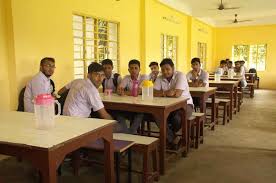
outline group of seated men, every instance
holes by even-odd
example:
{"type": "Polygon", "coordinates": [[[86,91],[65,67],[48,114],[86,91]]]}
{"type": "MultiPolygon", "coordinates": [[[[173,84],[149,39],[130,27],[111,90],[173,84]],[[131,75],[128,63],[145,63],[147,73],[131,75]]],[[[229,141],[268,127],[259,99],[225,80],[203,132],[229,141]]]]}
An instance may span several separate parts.
{"type": "MultiPolygon", "coordinates": [[[[193,69],[186,75],[176,70],[173,61],[168,58],[163,59],[160,64],[156,62],[151,62],[149,66],[152,72],[148,75],[140,74],[140,62],[134,59],[129,61],[128,66],[129,75],[122,77],[117,73],[113,73],[113,61],[109,59],[102,60],[101,64],[94,62],[89,65],[86,79],[77,79],[70,82],[60,89],[57,95],[54,92],[53,81],[49,78],[54,74],[55,66],[55,58],[46,57],[41,60],[39,73],[34,76],[27,84],[24,95],[24,111],[29,112],[34,112],[33,101],[34,97],[40,94],[51,94],[55,97],[64,93],[68,92],[63,109],[63,115],[88,118],[92,116],[104,119],[116,119],[117,123],[114,128],[115,132],[131,133],[135,134],[143,120],[148,114],[122,111],[119,109],[115,111],[106,110],[99,93],[99,87],[102,86],[103,90],[109,89],[121,96],[126,95],[132,95],[131,91],[132,89],[134,80],[138,81],[138,94],[142,94],[142,85],[144,80],[151,80],[154,84],[154,97],[183,97],[188,98],[187,105],[186,116],[188,119],[191,115],[194,107],[192,98],[189,91],[188,81],[191,81],[191,86],[208,86],[208,73],[201,69],[200,58],[193,58],[191,64],[193,69]],[[131,124],[128,129],[126,120],[130,120],[131,124]],[[161,67],[161,74],[159,71],[159,66],[161,67]]],[[[169,145],[173,148],[177,148],[180,144],[180,139],[175,133],[181,129],[181,111],[174,111],[169,116],[167,122],[167,140],[169,145]]]]}
{"type": "Polygon", "coordinates": [[[228,59],[224,60],[222,60],[220,61],[220,65],[217,69],[216,72],[221,74],[222,75],[226,75],[232,70],[237,74],[235,75],[240,76],[242,77],[241,84],[242,87],[246,87],[247,85],[245,74],[247,71],[246,67],[244,66],[245,62],[246,61],[241,60],[239,61],[235,61],[235,67],[233,67],[233,62],[228,59]]]}

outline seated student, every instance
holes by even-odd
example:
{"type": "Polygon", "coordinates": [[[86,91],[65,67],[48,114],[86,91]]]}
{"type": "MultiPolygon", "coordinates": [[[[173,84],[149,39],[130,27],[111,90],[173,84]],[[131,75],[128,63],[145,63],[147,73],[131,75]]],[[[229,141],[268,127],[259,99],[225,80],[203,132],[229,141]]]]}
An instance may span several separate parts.
{"type": "Polygon", "coordinates": [[[226,75],[227,73],[227,62],[225,60],[221,60],[220,63],[219,69],[218,67],[216,71],[216,72],[220,74],[221,75],[226,75]]]}
{"type": "MultiPolygon", "coordinates": [[[[133,81],[136,80],[138,81],[138,86],[139,86],[138,90],[138,94],[141,94],[142,92],[142,85],[144,80],[148,79],[149,78],[145,75],[140,75],[140,63],[139,61],[134,59],[135,60],[130,60],[128,64],[128,70],[130,74],[131,75],[126,75],[123,79],[117,90],[117,93],[120,95],[126,95],[131,96],[131,93],[133,85],[133,81]]],[[[143,119],[144,115],[143,113],[123,112],[121,112],[120,116],[129,119],[133,119],[129,131],[129,133],[133,134],[137,133],[137,129],[138,129],[143,119]]]]}
{"type": "Polygon", "coordinates": [[[113,92],[116,92],[119,85],[122,79],[120,75],[121,74],[116,73],[112,73],[113,68],[113,64],[112,60],[108,59],[104,59],[101,63],[103,67],[105,75],[105,79],[103,81],[102,85],[104,93],[105,89],[112,89],[113,92]]]}
{"type": "MultiPolygon", "coordinates": [[[[63,114],[68,116],[85,117],[85,118],[90,117],[91,109],[99,114],[100,118],[107,119],[113,119],[106,111],[103,104],[100,96],[98,90],[99,87],[102,83],[102,81],[105,77],[103,70],[103,67],[99,64],[94,62],[89,65],[88,70],[87,79],[78,79],[71,82],[64,87],[70,90],[66,98],[63,110],[63,114]]],[[[60,90],[59,93],[63,93],[60,90]]]]}
{"type": "Polygon", "coordinates": [[[228,71],[229,69],[233,69],[234,67],[233,66],[233,62],[229,60],[227,63],[227,67],[228,71]]]}
{"type": "Polygon", "coordinates": [[[192,82],[191,86],[196,87],[208,87],[209,76],[208,72],[207,72],[202,69],[201,68],[201,63],[199,58],[193,58],[191,61],[192,70],[186,75],[188,81],[191,80],[192,82]]]}
{"type": "Polygon", "coordinates": [[[245,65],[245,61],[243,60],[240,61],[241,67],[244,67],[245,74],[246,73],[248,72],[248,70],[245,65]]]}
{"type": "Polygon", "coordinates": [[[55,66],[55,58],[46,57],[41,60],[40,65],[40,72],[33,77],[28,83],[25,90],[24,95],[24,111],[27,112],[34,112],[34,105],[32,101],[33,101],[34,97],[40,94],[50,94],[54,95],[54,82],[49,78],[54,74],[55,66]]]}
{"type": "MultiPolygon", "coordinates": [[[[183,97],[188,98],[187,105],[186,117],[187,119],[192,115],[193,109],[193,101],[189,91],[189,88],[185,74],[181,72],[175,71],[175,69],[174,64],[172,60],[168,58],[164,58],[160,64],[162,75],[157,78],[154,84],[154,96],[157,97],[183,97]]],[[[178,148],[180,142],[180,138],[176,135],[176,132],[180,130],[182,125],[181,120],[181,112],[182,111],[178,110],[171,113],[170,114],[167,121],[168,121],[167,128],[167,137],[168,143],[172,146],[170,147],[175,149],[178,148]]]]}
{"type": "Polygon", "coordinates": [[[151,74],[150,72],[149,79],[154,82],[155,82],[156,79],[159,74],[159,66],[157,62],[151,62],[149,65],[149,66],[151,70],[151,74]]]}
{"type": "Polygon", "coordinates": [[[235,64],[235,68],[234,70],[237,76],[242,76],[241,85],[241,87],[246,87],[247,85],[247,83],[245,75],[245,70],[243,66],[241,65],[241,61],[236,61],[235,64]]]}

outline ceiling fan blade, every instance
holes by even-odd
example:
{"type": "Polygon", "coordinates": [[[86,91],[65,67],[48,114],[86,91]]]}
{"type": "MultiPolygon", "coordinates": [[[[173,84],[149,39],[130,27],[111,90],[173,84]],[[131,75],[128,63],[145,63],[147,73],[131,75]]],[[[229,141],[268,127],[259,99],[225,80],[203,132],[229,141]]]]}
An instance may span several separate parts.
{"type": "Polygon", "coordinates": [[[241,20],[239,21],[237,22],[245,22],[254,21],[252,20],[241,20]]]}
{"type": "Polygon", "coordinates": [[[224,10],[229,10],[240,9],[240,7],[227,7],[229,8],[224,8],[224,10]]]}

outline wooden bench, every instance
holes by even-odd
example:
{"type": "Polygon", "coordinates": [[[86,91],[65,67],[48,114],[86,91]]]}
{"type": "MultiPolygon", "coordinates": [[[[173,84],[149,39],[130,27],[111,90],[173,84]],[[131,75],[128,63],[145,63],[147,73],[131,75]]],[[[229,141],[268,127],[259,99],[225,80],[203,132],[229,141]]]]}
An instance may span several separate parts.
{"type": "MultiPolygon", "coordinates": [[[[204,125],[206,118],[206,117],[205,113],[197,113],[195,112],[191,114],[193,115],[191,116],[195,117],[195,128],[196,132],[195,137],[195,148],[197,149],[199,145],[199,141],[202,145],[203,144],[204,130],[204,125]]],[[[194,130],[193,125],[191,128],[192,133],[194,130]]]]}
{"type": "MultiPolygon", "coordinates": [[[[121,155],[122,153],[127,152],[128,156],[128,182],[131,182],[131,168],[132,164],[131,157],[131,147],[135,144],[133,141],[121,140],[113,140],[114,149],[115,163],[116,183],[120,183],[120,173],[121,155]]],[[[92,165],[96,163],[99,164],[101,163],[91,159],[82,157],[80,153],[76,152],[73,157],[73,164],[74,174],[78,176],[79,168],[82,164],[92,165]]],[[[104,151],[104,143],[102,139],[98,139],[97,141],[92,142],[82,149],[81,151],[88,155],[95,151],[104,151]]]]}
{"type": "Polygon", "coordinates": [[[159,163],[158,152],[159,140],[158,138],[143,136],[135,135],[120,133],[114,133],[113,135],[113,139],[120,140],[128,141],[132,141],[135,143],[134,144],[131,149],[142,154],[143,154],[143,169],[142,173],[143,177],[143,183],[146,183],[154,181],[152,180],[158,181],[160,176],[159,171],[159,163]],[[150,152],[152,155],[153,170],[151,172],[149,169],[149,164],[150,152]]]}

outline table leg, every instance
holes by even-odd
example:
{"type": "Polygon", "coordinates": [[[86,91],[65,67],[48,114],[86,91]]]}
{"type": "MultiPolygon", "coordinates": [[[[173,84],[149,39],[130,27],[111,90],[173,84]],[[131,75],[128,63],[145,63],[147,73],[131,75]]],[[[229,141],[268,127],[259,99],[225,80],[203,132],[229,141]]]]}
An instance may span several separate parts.
{"type": "Polygon", "coordinates": [[[186,157],[188,153],[189,146],[188,139],[189,141],[188,130],[190,130],[187,124],[186,112],[187,108],[187,102],[184,107],[181,109],[183,109],[182,112],[182,120],[181,118],[182,124],[182,147],[185,147],[185,149],[183,153],[182,154],[183,157],[186,157]]]}
{"type": "Polygon", "coordinates": [[[131,170],[132,172],[132,157],[131,153],[132,155],[131,148],[129,148],[128,153],[128,183],[131,183],[132,181],[131,172],[132,174],[131,170]]]}
{"type": "Polygon", "coordinates": [[[238,113],[237,112],[237,108],[238,94],[237,93],[238,89],[236,85],[234,88],[234,110],[235,108],[234,114],[238,113]]]}
{"type": "Polygon", "coordinates": [[[215,113],[216,115],[215,108],[215,94],[214,94],[211,96],[212,100],[212,106],[211,111],[212,115],[211,116],[211,120],[213,124],[213,127],[212,125],[211,130],[215,130],[215,123],[216,125],[215,118],[216,118],[215,113]]]}
{"type": "Polygon", "coordinates": [[[160,137],[159,135],[160,145],[159,157],[160,163],[160,174],[163,175],[165,174],[165,161],[166,153],[166,143],[167,127],[167,123],[168,113],[167,115],[164,111],[159,113],[154,113],[153,115],[156,121],[156,122],[160,124],[160,137]]]}
{"type": "Polygon", "coordinates": [[[230,94],[230,120],[232,120],[233,110],[233,87],[231,87],[230,92],[229,96],[230,94]]]}
{"type": "Polygon", "coordinates": [[[57,173],[56,175],[57,166],[56,166],[54,158],[51,157],[51,155],[48,155],[47,159],[49,160],[43,161],[45,163],[41,164],[40,170],[42,178],[42,183],[57,183],[57,173]]]}
{"type": "Polygon", "coordinates": [[[105,158],[104,165],[105,183],[114,183],[114,152],[112,131],[112,127],[111,127],[107,129],[106,130],[106,135],[104,137],[104,154],[105,158]]]}

